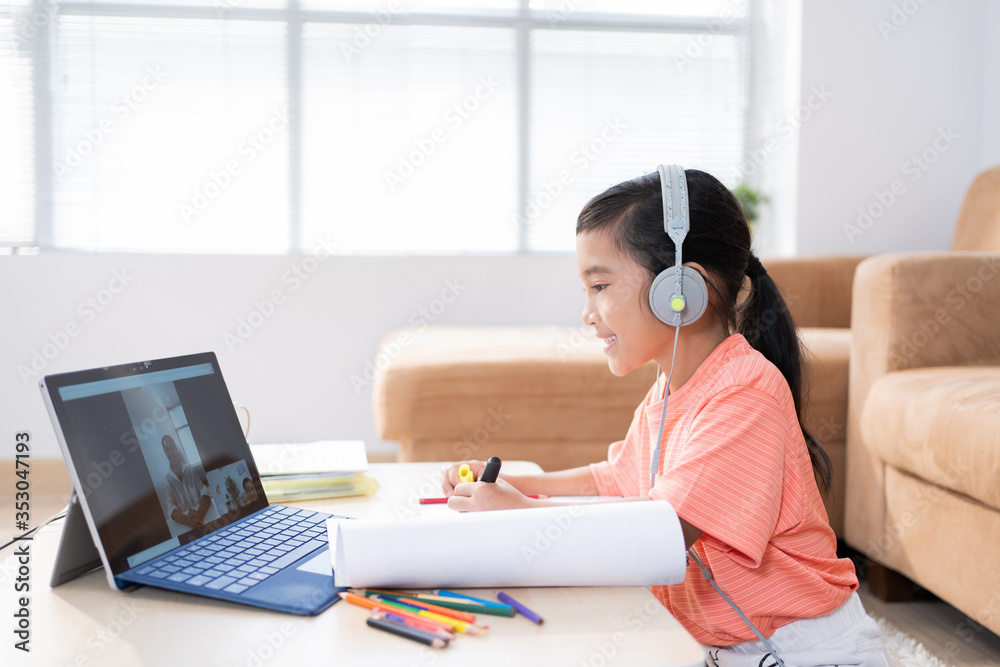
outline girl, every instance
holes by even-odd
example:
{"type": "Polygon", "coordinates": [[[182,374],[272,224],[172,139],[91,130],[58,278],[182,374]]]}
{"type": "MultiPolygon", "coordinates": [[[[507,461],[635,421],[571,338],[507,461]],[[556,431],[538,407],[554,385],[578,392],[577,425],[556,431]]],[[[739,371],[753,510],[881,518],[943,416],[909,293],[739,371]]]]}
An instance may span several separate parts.
{"type": "MultiPolygon", "coordinates": [[[[716,178],[698,170],[686,172],[691,227],[682,245],[684,265],[700,273],[707,285],[709,303],[702,317],[683,327],[682,335],[654,315],[647,300],[653,277],[674,264],[675,246],[665,231],[660,176],[655,172],[614,186],[585,204],[577,222],[577,257],[587,296],[582,318],[603,341],[611,372],[620,376],[653,360],[673,372],[664,383],[659,376],[636,412],[624,440],[611,444],[607,461],[565,471],[517,476],[503,474],[496,484],[459,483],[457,463],[442,471],[442,484],[452,509],[463,511],[545,506],[553,501],[529,499],[523,494],[620,496],[623,501],[657,499],[669,501],[679,517],[691,558],[684,582],[651,591],[707,650],[708,665],[775,665],[772,650],[788,665],[888,665],[875,622],[866,614],[856,593],[858,582],[851,560],[836,558],[836,545],[816,480],[828,487],[831,467],[824,451],[800,426],[801,351],[793,323],[778,288],[751,250],[751,233],[738,201],[716,178]],[[768,642],[762,641],[702,575],[700,561],[768,642]],[[650,475],[663,413],[662,454],[650,475]]],[[[479,478],[484,463],[467,461],[479,478]]]]}

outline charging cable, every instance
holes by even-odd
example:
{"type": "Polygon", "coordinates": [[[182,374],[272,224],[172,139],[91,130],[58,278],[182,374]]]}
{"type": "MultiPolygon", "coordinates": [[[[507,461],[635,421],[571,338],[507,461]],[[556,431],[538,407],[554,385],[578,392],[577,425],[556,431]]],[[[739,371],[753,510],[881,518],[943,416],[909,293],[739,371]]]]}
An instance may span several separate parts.
{"type": "Polygon", "coordinates": [[[12,545],[16,542],[23,539],[54,521],[64,518],[69,509],[69,504],[61,510],[41,523],[37,526],[29,530],[12,540],[0,546],[0,551],[12,545]]]}

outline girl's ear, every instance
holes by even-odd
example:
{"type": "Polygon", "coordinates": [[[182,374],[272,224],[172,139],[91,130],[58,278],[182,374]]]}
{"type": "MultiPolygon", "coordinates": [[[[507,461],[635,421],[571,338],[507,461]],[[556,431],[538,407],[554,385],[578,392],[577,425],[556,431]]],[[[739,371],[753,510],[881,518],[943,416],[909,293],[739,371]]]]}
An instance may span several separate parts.
{"type": "Polygon", "coordinates": [[[694,269],[699,272],[703,276],[701,277],[705,278],[707,282],[709,278],[707,270],[700,264],[696,262],[684,262],[683,265],[694,269]]]}
{"type": "Polygon", "coordinates": [[[708,305],[714,309],[718,302],[720,295],[713,281],[713,278],[705,268],[700,263],[694,262],[684,262],[683,265],[696,270],[704,279],[708,290],[708,305]]]}

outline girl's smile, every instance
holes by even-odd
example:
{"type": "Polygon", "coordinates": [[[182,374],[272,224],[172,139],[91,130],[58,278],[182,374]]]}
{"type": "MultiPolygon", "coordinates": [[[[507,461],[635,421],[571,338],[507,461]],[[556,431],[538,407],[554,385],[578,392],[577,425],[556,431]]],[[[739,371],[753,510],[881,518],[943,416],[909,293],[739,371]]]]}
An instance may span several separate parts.
{"type": "MultiPolygon", "coordinates": [[[[611,372],[617,376],[622,376],[654,359],[664,369],[670,368],[673,361],[674,328],[656,318],[649,305],[648,296],[652,279],[641,265],[621,253],[614,245],[609,230],[595,230],[577,234],[577,260],[586,295],[582,319],[585,325],[594,326],[597,337],[601,339],[611,372]]],[[[692,375],[699,365],[730,333],[710,309],[701,319],[683,328],[670,389],[675,391],[692,375]]],[[[704,273],[699,264],[689,262],[684,264],[704,273]]]]}
{"type": "Polygon", "coordinates": [[[653,359],[658,359],[672,352],[671,330],[654,316],[648,305],[648,278],[643,268],[616,251],[607,231],[595,231],[577,235],[577,255],[580,274],[585,286],[586,298],[582,319],[585,324],[595,328],[597,336],[602,339],[612,373],[621,376],[653,359]]]}

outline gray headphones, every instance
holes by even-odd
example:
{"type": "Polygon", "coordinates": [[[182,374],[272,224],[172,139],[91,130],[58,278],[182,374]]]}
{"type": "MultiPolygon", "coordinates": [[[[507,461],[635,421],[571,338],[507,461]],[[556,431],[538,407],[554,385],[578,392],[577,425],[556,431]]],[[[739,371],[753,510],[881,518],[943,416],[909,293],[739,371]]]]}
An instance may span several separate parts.
{"type": "MultiPolygon", "coordinates": [[[[675,264],[657,275],[652,284],[649,295],[650,307],[658,319],[675,327],[674,347],[660,419],[659,432],[651,458],[650,473],[650,488],[654,487],[656,473],[659,465],[670,383],[676,358],[680,327],[698,320],[706,309],[708,301],[707,287],[704,278],[696,270],[682,266],[682,245],[690,227],[686,177],[680,165],[659,165],[657,169],[661,183],[665,230],[675,245],[675,264]]],[[[692,547],[688,552],[694,559],[711,585],[754,632],[780,667],[786,667],[773,646],[750,621],[739,608],[722,590],[692,547]]]]}
{"type": "Polygon", "coordinates": [[[682,244],[690,228],[690,221],[686,178],[683,168],[678,165],[659,165],[657,169],[661,184],[664,219],[664,229],[675,245],[675,265],[666,269],[656,276],[650,288],[649,301],[652,311],[660,321],[676,327],[687,325],[697,320],[705,311],[708,301],[707,287],[703,277],[695,270],[682,265],[682,244]]]}

